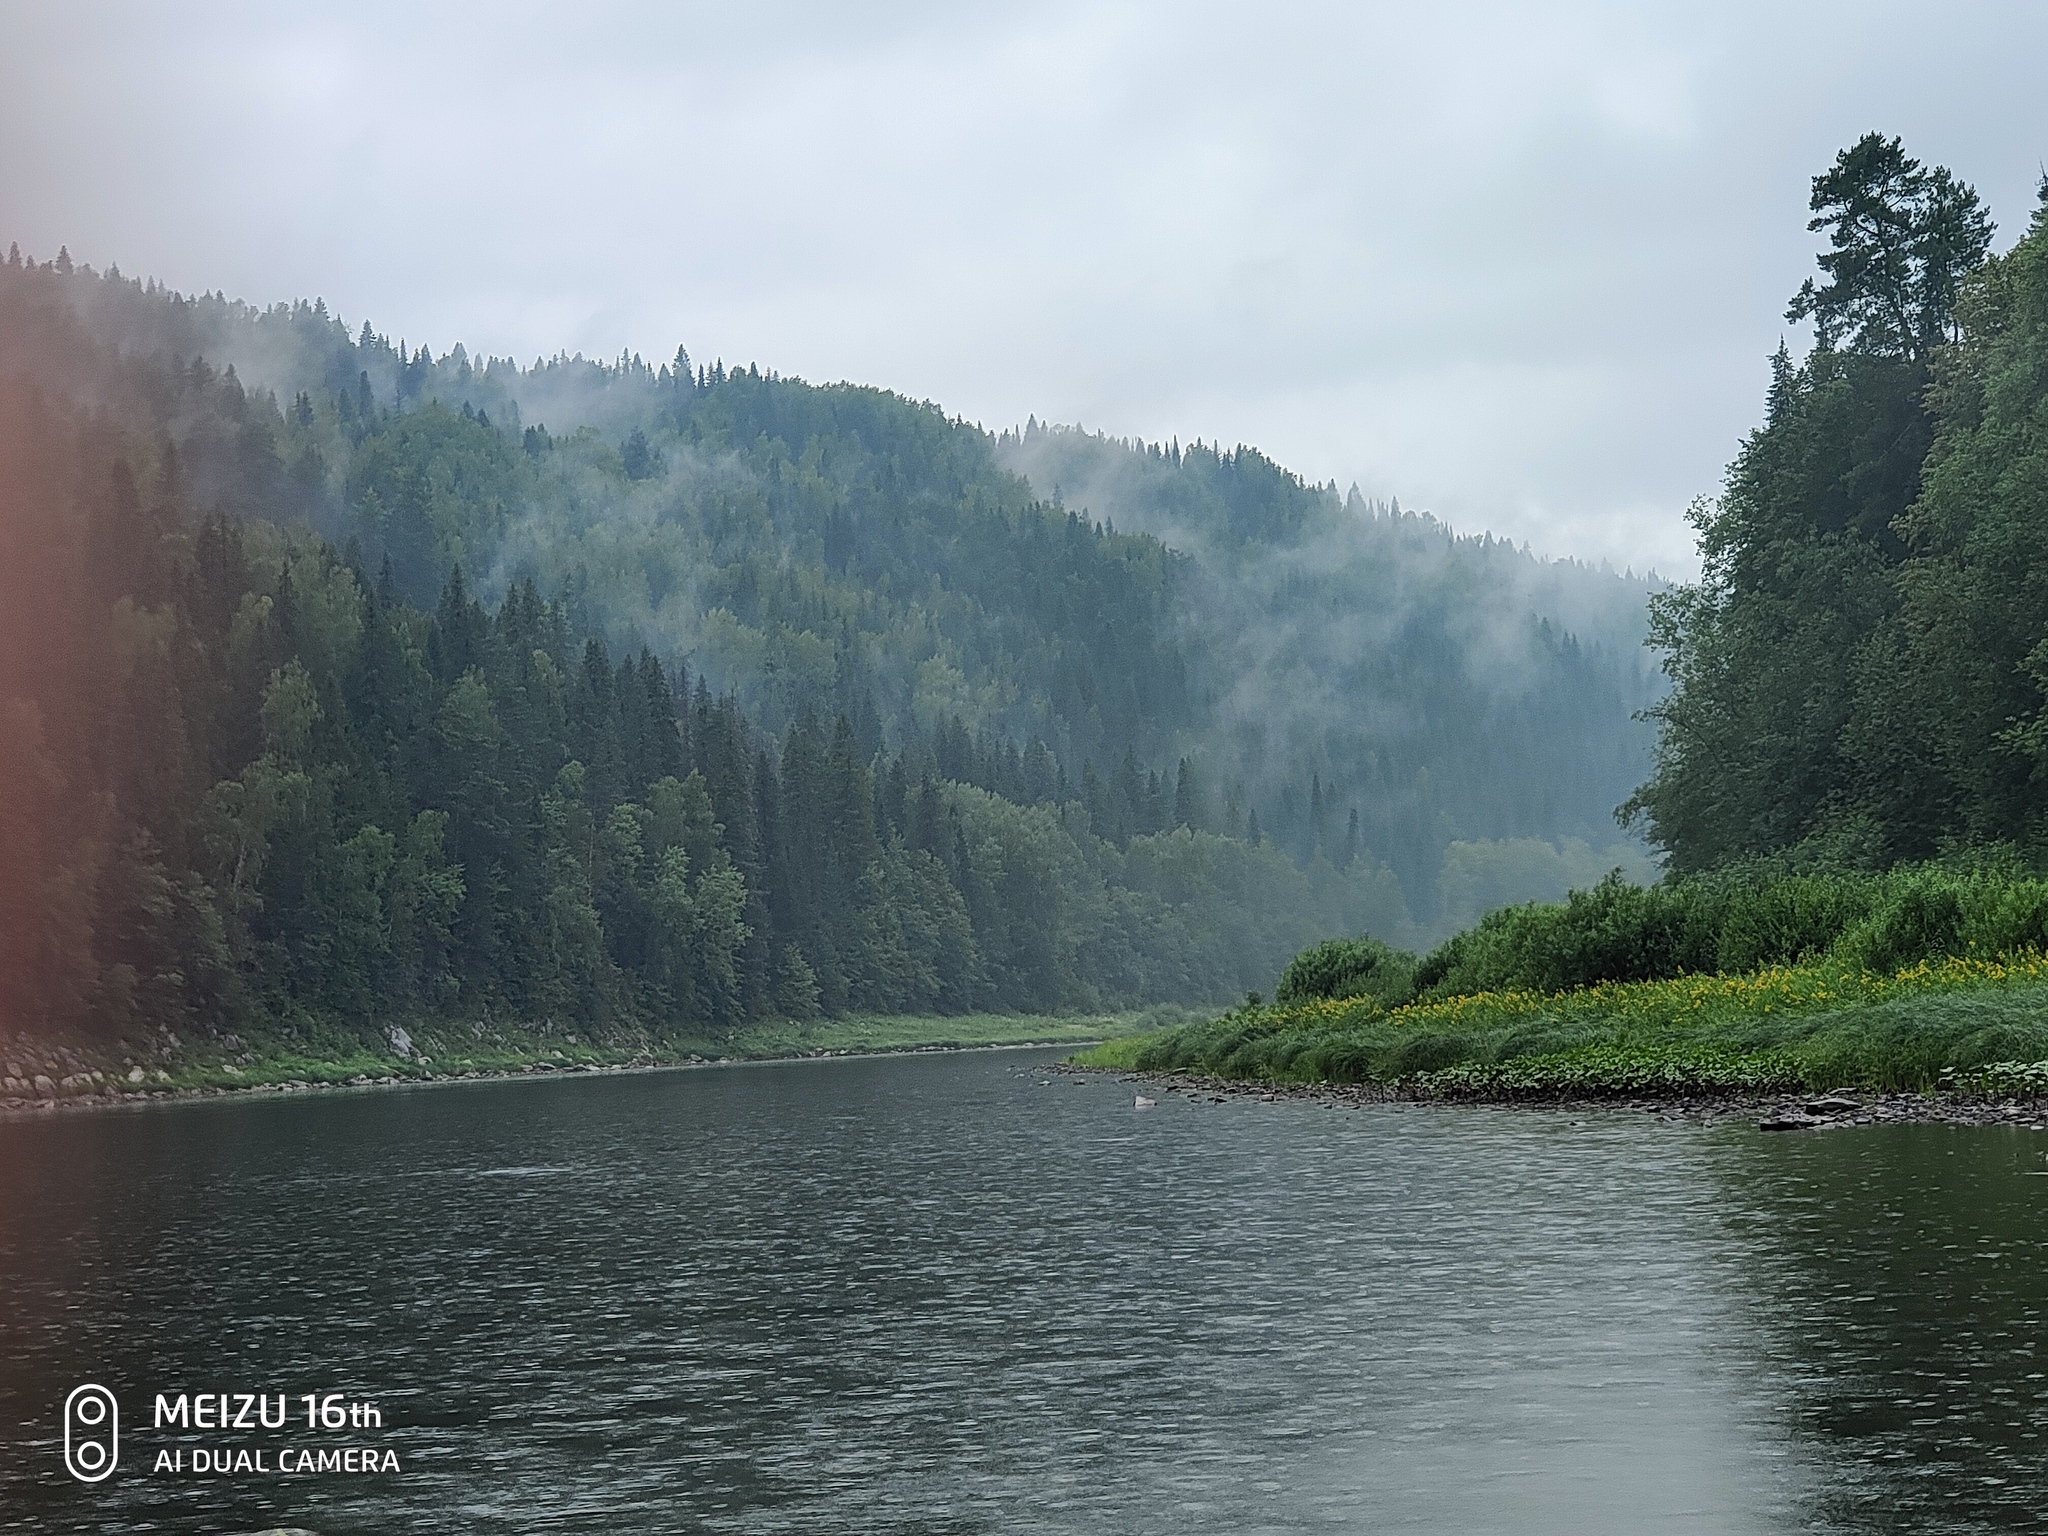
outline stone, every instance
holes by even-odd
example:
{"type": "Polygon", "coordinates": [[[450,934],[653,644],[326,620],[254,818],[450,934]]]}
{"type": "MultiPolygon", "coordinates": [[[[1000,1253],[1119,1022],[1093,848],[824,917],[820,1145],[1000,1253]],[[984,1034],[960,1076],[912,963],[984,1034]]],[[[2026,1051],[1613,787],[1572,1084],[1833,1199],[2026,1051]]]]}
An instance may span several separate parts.
{"type": "Polygon", "coordinates": [[[1862,1108],[1860,1101],[1843,1095],[1831,1094],[1807,1101],[1804,1106],[1806,1114],[1813,1115],[1851,1112],[1862,1108]]]}
{"type": "Polygon", "coordinates": [[[1759,1130],[1769,1132],[1802,1130],[1812,1128],[1820,1122],[1813,1119],[1801,1116],[1774,1116],[1760,1121],[1758,1125],[1759,1130]]]}
{"type": "Polygon", "coordinates": [[[37,1074],[33,1079],[33,1085],[36,1092],[40,1095],[47,1097],[54,1097],[56,1092],[56,1085],[47,1075],[37,1074]]]}

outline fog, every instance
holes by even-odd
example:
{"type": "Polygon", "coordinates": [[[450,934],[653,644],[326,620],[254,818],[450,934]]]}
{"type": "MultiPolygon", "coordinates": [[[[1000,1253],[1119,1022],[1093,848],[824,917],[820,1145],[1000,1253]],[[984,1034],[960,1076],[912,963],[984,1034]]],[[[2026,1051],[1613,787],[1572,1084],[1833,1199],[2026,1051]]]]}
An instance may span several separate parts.
{"type": "Polygon", "coordinates": [[[1125,530],[1152,534],[1192,556],[1201,575],[1186,615],[1193,648],[1207,659],[1214,717],[1205,765],[1243,785],[1249,800],[1298,818],[1300,785],[1319,781],[1329,804],[1364,807],[1368,839],[1390,855],[1414,898],[1427,903],[1443,846],[1443,816],[1493,843],[1533,832],[1583,850],[1572,878],[1591,879],[1615,862],[1646,869],[1642,850],[1619,835],[1611,813],[1647,775],[1654,732],[1637,714],[1663,695],[1663,677],[1643,644],[1656,577],[1542,557],[1491,537],[1461,537],[1432,517],[1348,491],[1299,484],[1255,455],[1135,443],[1035,424],[1000,439],[1000,456],[1041,494],[1125,530]]]}
{"type": "Polygon", "coordinates": [[[0,3],[0,242],[258,299],[321,294],[337,312],[434,348],[504,355],[697,355],[891,387],[999,428],[1033,415],[1126,435],[1253,444],[1305,474],[1556,553],[1683,576],[1694,558],[1683,507],[1708,491],[1757,414],[1786,299],[1811,267],[1805,184],[1844,143],[1877,126],[1977,184],[2010,230],[2028,205],[2047,141],[2035,79],[2048,13],[2019,4],[1763,6],[1025,5],[606,4],[442,10],[365,1],[340,12],[203,0],[181,5],[0,3]]]}

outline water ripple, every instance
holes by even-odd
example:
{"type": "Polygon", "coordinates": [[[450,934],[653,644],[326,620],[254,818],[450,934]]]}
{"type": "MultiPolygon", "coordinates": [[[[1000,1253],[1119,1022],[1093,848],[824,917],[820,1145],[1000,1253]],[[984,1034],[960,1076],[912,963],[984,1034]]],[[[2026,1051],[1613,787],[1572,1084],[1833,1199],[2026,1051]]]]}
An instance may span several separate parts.
{"type": "Polygon", "coordinates": [[[2031,1170],[2005,1133],[1924,1128],[1785,1140],[1606,1116],[1192,1103],[1172,1095],[1136,1116],[1126,1084],[1048,1076],[1032,1055],[998,1053],[829,1062],[259,1103],[217,1103],[0,1127],[0,1282],[11,1302],[0,1325],[0,1531],[202,1532],[286,1524],[343,1532],[1119,1532],[1992,1530],[2019,1523],[2044,1471],[2036,1417],[2048,1386],[2033,1345],[2048,1297],[2031,1170]],[[374,1397],[407,1470],[385,1478],[199,1481],[124,1471],[95,1490],[68,1483],[54,1456],[55,1408],[74,1381],[106,1380],[136,1409],[155,1390],[244,1385],[374,1397]]]}

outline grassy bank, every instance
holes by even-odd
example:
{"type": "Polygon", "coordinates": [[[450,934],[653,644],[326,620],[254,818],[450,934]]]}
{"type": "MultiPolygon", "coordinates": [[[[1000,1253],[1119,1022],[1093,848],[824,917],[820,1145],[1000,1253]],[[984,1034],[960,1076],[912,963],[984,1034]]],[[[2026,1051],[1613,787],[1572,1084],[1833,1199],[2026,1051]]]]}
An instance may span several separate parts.
{"type": "Polygon", "coordinates": [[[730,1032],[591,1039],[520,1025],[417,1025],[375,1041],[342,1032],[322,1037],[229,1037],[184,1045],[144,1057],[115,1045],[13,1039],[0,1044],[0,1104],[270,1088],[338,1086],[563,1071],[935,1049],[1095,1042],[1194,1018],[1178,1007],[1141,1012],[1065,1015],[857,1016],[807,1021],[764,1021],[730,1032]]]}
{"type": "Polygon", "coordinates": [[[1561,902],[1499,908],[1423,957],[1403,953],[1368,937],[1330,940],[1299,953],[1279,979],[1275,1004],[1256,999],[1220,1018],[1109,1043],[1080,1058],[1089,1065],[1285,1083],[1369,1083],[1423,1096],[1499,1098],[1767,1093],[1822,1089],[2036,1095],[2048,1091],[2048,882],[2012,850],[1982,849],[1947,863],[1903,865],[1877,874],[1768,861],[1643,888],[1612,877],[1561,902]]]}
{"type": "Polygon", "coordinates": [[[1384,1008],[1370,995],[1243,1007],[1211,1021],[1106,1042],[1076,1058],[1083,1065],[1281,1082],[1378,1083],[1424,1096],[1510,1098],[1846,1088],[1921,1091],[1947,1086],[1997,1093],[2048,1090],[2048,1070],[2018,1066],[2048,1060],[2048,960],[2032,952],[1996,960],[1946,956],[1882,974],[1828,959],[1749,972],[1535,990],[1483,991],[1384,1008]]]}

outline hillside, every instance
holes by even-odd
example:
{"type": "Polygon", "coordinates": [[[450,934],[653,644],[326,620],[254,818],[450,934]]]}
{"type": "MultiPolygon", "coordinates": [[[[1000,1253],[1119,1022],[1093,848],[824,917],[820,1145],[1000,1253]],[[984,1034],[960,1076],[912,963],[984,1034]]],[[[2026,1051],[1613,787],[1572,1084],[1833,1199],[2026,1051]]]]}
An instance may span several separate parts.
{"type": "Polygon", "coordinates": [[[1646,776],[1654,735],[1632,717],[1662,696],[1662,680],[1643,644],[1651,582],[1536,556],[1485,536],[1459,538],[1432,518],[1306,485],[1253,450],[1149,445],[1034,424],[999,439],[1001,458],[1047,495],[1182,550],[1193,565],[1183,631],[1211,665],[1206,743],[1214,777],[1249,787],[1271,833],[1301,854],[1343,847],[1355,809],[1360,844],[1395,868],[1418,913],[1449,929],[1502,901],[1562,892],[1544,881],[1541,839],[1586,847],[1570,877],[1591,880],[1619,862],[1638,874],[1649,867],[1616,834],[1612,811],[1646,776]]]}
{"type": "Polygon", "coordinates": [[[50,960],[17,1017],[205,1021],[241,1011],[304,1023],[502,1011],[592,1023],[870,1009],[1061,1008],[1221,998],[1262,983],[1301,942],[1333,929],[1412,936],[1475,904],[1551,893],[1624,857],[1603,817],[1648,745],[1629,715],[1649,697],[1629,626],[1645,585],[1543,561],[1307,486],[1259,458],[1062,440],[1138,483],[1094,506],[1046,485],[1048,442],[999,437],[883,391],[690,364],[432,358],[304,303],[265,310],[18,257],[0,271],[0,376],[10,388],[6,488],[17,586],[5,694],[25,720],[6,857],[25,898],[17,941],[50,960]],[[1215,494],[1239,521],[1203,529],[1164,520],[1215,494]]]}

